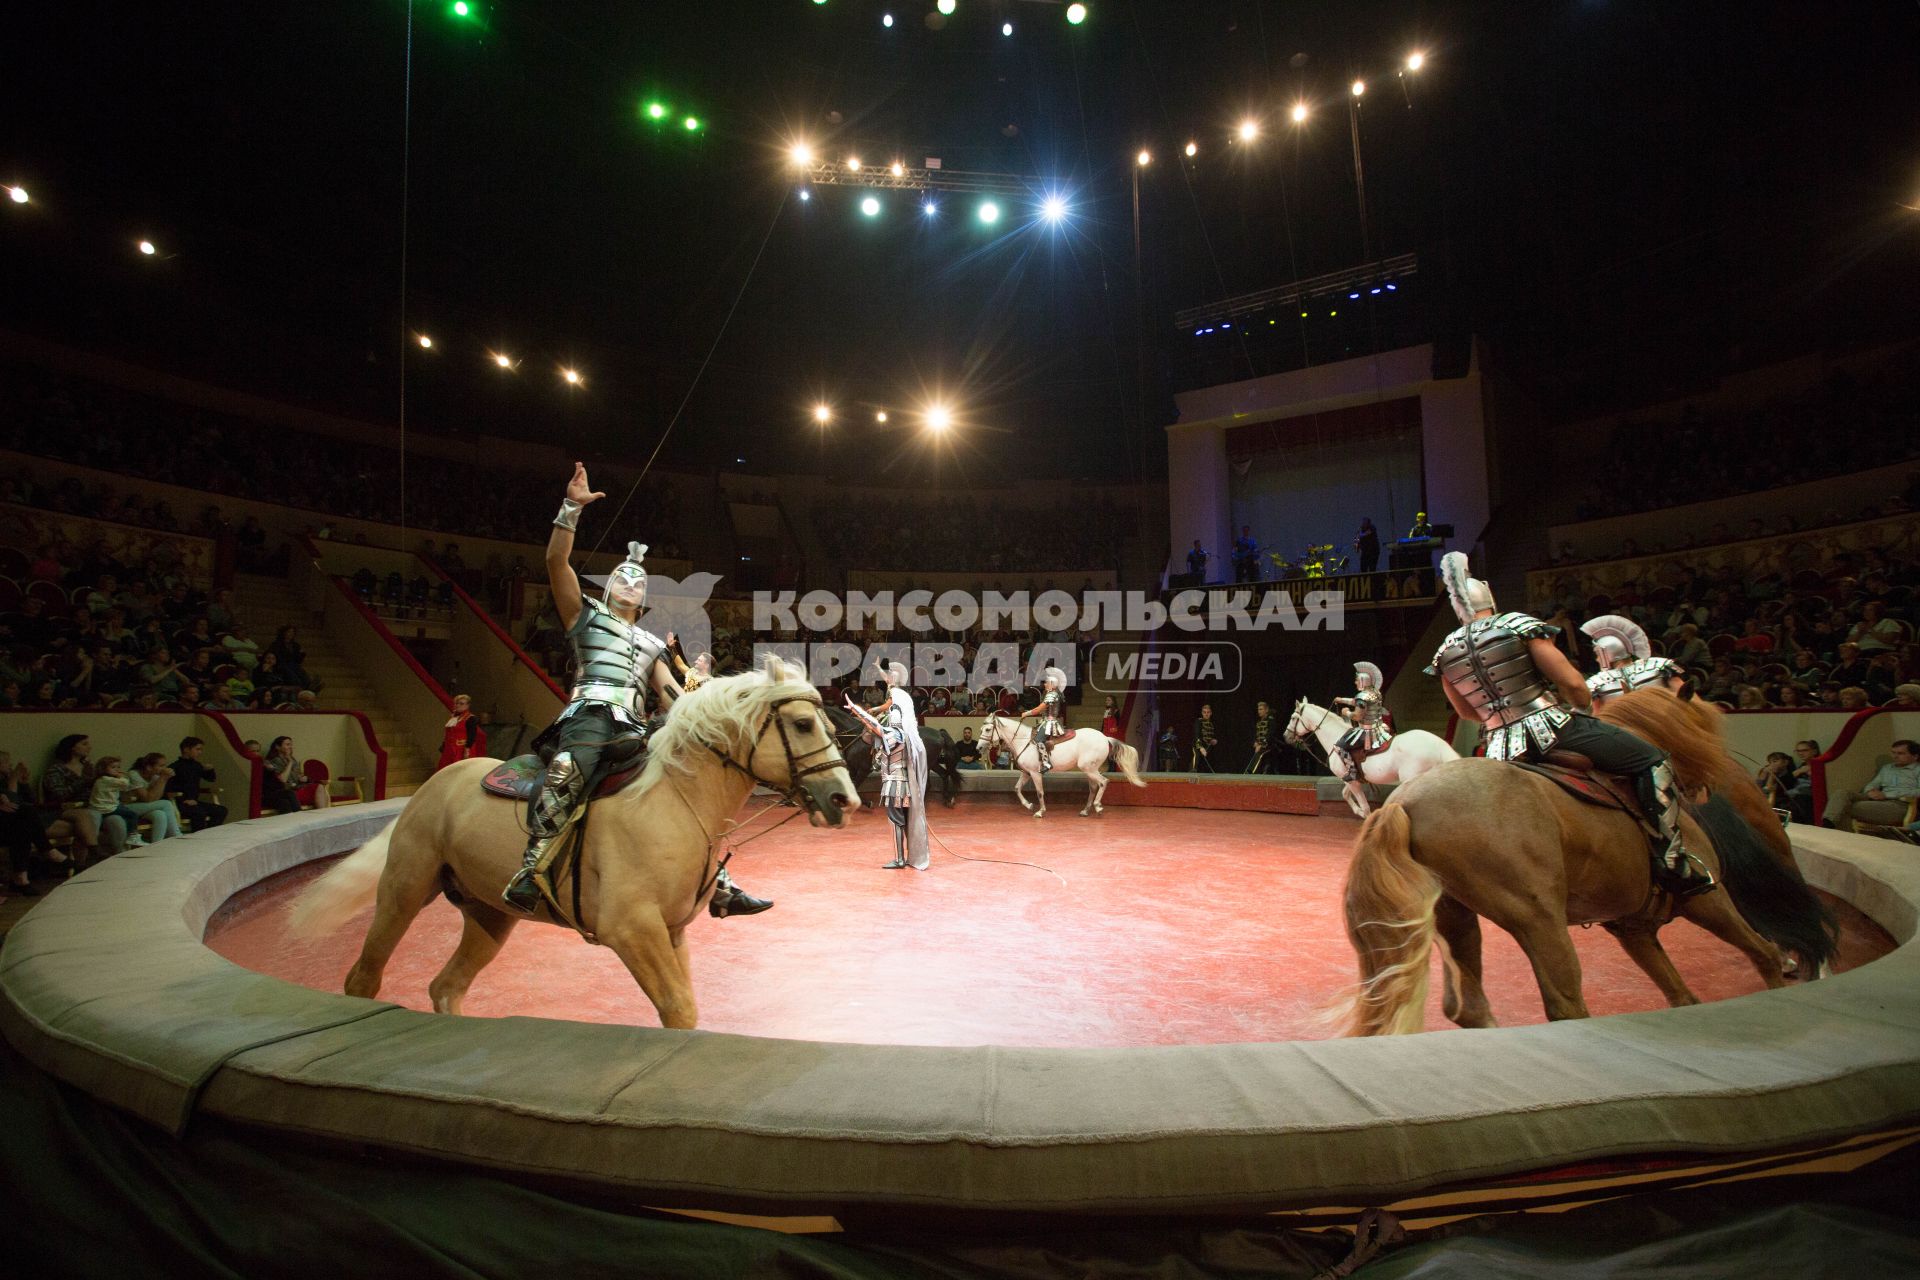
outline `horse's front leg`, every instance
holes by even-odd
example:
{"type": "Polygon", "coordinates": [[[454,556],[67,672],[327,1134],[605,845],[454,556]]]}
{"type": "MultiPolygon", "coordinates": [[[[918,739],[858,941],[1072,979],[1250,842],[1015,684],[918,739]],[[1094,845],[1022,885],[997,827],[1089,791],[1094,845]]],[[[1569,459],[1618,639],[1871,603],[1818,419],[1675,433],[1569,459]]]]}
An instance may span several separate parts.
{"type": "Polygon", "coordinates": [[[1038,768],[1038,759],[1030,775],[1034,785],[1037,803],[1032,815],[1037,818],[1044,817],[1046,804],[1043,777],[1038,768]]]}
{"type": "Polygon", "coordinates": [[[1025,793],[1025,787],[1029,776],[1026,770],[1015,761],[1016,782],[1014,794],[1025,809],[1032,810],[1033,804],[1028,799],[1025,793]]]}
{"type": "Polygon", "coordinates": [[[608,928],[603,926],[598,933],[599,940],[609,947],[622,961],[655,1008],[664,1028],[693,1029],[697,1023],[697,1008],[690,978],[690,962],[682,962],[657,905],[646,901],[623,910],[608,928]]]}
{"type": "Polygon", "coordinates": [[[1343,796],[1356,817],[1364,821],[1370,813],[1370,805],[1366,797],[1363,781],[1356,777],[1346,780],[1343,784],[1343,796]]]}

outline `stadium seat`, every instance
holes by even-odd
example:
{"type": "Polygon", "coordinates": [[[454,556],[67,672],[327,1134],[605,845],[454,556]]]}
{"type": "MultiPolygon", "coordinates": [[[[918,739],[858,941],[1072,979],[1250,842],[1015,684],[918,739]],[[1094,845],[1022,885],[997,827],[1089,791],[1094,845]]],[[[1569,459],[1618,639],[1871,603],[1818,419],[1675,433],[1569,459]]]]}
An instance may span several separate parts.
{"type": "Polygon", "coordinates": [[[49,607],[60,608],[71,607],[67,594],[58,584],[40,580],[28,584],[26,595],[43,600],[49,607]]]}
{"type": "Polygon", "coordinates": [[[1716,658],[1730,655],[1734,650],[1736,639],[1731,633],[1722,632],[1709,637],[1707,642],[1710,653],[1716,658]]]}

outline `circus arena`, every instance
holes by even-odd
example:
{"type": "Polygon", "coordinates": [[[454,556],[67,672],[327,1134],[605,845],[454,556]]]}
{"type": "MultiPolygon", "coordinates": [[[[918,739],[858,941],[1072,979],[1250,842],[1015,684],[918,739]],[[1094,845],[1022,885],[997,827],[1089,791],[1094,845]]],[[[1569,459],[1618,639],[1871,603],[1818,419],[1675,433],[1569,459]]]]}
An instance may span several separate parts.
{"type": "Polygon", "coordinates": [[[103,2],[10,17],[0,167],[0,1151],[11,1275],[1240,1276],[1920,1276],[1920,323],[1920,190],[1909,87],[1920,16],[1887,8],[1841,29],[1811,5],[1288,5],[1258,0],[730,0],[702,5],[415,0],[265,8],[221,1],[186,12],[103,2]]]}

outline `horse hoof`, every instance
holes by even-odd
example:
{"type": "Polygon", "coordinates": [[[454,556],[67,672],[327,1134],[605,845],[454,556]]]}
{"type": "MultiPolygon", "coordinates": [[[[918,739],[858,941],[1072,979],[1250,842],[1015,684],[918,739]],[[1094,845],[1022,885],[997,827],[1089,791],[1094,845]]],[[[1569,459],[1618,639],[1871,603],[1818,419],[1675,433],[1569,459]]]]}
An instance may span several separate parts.
{"type": "Polygon", "coordinates": [[[1038,818],[1044,817],[1045,811],[1042,807],[1042,809],[1036,809],[1031,816],[1038,818]]]}

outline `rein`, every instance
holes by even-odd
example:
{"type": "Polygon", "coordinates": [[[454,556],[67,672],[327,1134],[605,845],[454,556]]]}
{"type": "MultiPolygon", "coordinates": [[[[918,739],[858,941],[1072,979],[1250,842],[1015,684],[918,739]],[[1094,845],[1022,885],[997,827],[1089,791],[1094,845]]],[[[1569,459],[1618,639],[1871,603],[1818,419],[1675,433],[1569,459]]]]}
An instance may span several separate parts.
{"type": "MultiPolygon", "coordinates": [[[[1334,713],[1331,708],[1317,708],[1321,713],[1319,720],[1303,733],[1296,734],[1289,730],[1283,732],[1283,736],[1291,745],[1303,750],[1318,763],[1331,767],[1330,755],[1323,754],[1317,735],[1320,729],[1334,713]]],[[[1306,706],[1315,706],[1307,701],[1306,706]]],[[[1296,708],[1295,716],[1300,713],[1296,708]]]]}

